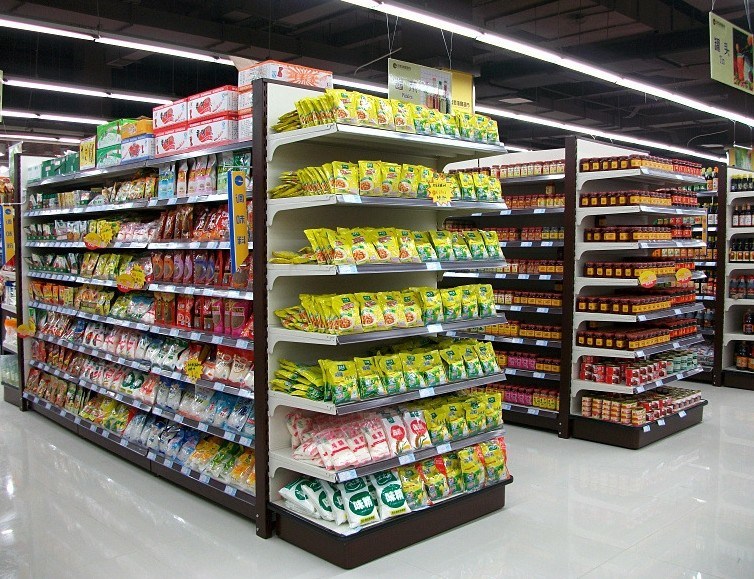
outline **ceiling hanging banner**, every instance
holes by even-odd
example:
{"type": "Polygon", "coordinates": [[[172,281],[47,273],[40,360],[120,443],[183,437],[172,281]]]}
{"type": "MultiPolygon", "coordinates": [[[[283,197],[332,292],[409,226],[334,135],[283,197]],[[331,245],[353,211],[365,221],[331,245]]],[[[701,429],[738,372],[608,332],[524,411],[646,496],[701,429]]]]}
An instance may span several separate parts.
{"type": "Polygon", "coordinates": [[[754,45],[753,37],[751,33],[710,12],[709,17],[710,39],[710,74],[712,79],[754,95],[754,45]]]}
{"type": "Polygon", "coordinates": [[[454,114],[459,113],[463,113],[474,114],[475,91],[474,90],[474,78],[471,74],[453,70],[447,70],[451,75],[451,108],[450,112],[454,114]]]}
{"type": "Polygon", "coordinates": [[[452,77],[450,72],[393,59],[388,59],[388,80],[389,98],[423,105],[429,108],[435,109],[443,113],[451,113],[451,93],[452,77]]]}

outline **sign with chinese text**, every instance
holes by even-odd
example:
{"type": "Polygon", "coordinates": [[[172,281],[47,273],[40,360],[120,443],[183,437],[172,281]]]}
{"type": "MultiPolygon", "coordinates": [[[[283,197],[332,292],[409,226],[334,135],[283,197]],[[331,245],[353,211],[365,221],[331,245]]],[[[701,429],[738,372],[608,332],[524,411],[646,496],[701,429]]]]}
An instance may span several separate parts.
{"type": "Polygon", "coordinates": [[[236,273],[249,255],[249,237],[248,214],[246,199],[246,180],[244,171],[230,171],[228,177],[228,203],[229,215],[231,266],[232,273],[236,273]]]}
{"type": "Polygon", "coordinates": [[[754,58],[753,38],[751,33],[710,12],[709,16],[710,38],[710,73],[712,79],[727,85],[737,88],[750,94],[754,94],[753,62],[754,58]]]}
{"type": "Polygon", "coordinates": [[[462,113],[474,114],[474,104],[475,100],[474,85],[474,77],[470,74],[454,70],[450,70],[452,82],[451,87],[451,114],[462,113]]]}
{"type": "Polygon", "coordinates": [[[451,91],[452,77],[450,72],[393,59],[388,59],[388,80],[389,98],[422,105],[434,109],[438,110],[442,113],[451,113],[451,91]]]}
{"type": "Polygon", "coordinates": [[[3,205],[2,208],[3,213],[2,230],[2,252],[3,264],[6,264],[14,258],[15,254],[15,241],[14,224],[15,210],[13,206],[7,205],[3,205]]]}

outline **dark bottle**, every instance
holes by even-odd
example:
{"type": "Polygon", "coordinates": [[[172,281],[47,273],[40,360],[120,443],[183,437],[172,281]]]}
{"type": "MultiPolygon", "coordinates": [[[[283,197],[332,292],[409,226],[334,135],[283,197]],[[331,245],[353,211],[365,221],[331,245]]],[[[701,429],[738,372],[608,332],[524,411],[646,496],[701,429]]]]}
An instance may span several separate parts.
{"type": "Polygon", "coordinates": [[[746,335],[750,335],[754,334],[754,315],[751,310],[747,310],[743,318],[743,333],[746,335]]]}
{"type": "Polygon", "coordinates": [[[735,365],[738,370],[748,370],[748,349],[746,343],[740,340],[737,344],[735,352],[735,365]]]}

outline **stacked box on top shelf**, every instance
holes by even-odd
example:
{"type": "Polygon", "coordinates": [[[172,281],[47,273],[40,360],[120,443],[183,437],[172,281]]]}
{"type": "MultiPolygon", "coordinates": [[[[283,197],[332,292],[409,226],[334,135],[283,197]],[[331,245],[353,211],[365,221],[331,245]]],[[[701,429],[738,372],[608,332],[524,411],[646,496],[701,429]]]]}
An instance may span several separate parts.
{"type": "Polygon", "coordinates": [[[699,208],[696,193],[685,189],[669,188],[679,181],[702,186],[701,167],[692,163],[662,160],[617,147],[575,140],[580,169],[577,175],[576,244],[576,273],[571,371],[571,432],[574,437],[636,449],[701,421],[701,401],[695,402],[693,414],[681,405],[664,405],[658,417],[645,410],[657,400],[666,400],[659,392],[676,392],[669,384],[702,372],[697,355],[687,348],[703,341],[696,315],[705,309],[697,298],[695,282],[701,277],[696,271],[696,259],[706,246],[706,240],[693,240],[693,229],[699,225],[706,230],[706,210],[699,208]],[[672,428],[657,428],[663,426],[673,414],[672,428]]]}

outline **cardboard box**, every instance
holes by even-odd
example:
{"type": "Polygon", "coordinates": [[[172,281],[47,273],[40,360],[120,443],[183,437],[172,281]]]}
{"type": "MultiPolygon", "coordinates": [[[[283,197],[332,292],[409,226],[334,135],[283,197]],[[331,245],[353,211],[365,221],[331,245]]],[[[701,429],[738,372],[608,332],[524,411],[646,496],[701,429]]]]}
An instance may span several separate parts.
{"type": "Polygon", "coordinates": [[[140,117],[132,121],[121,124],[120,129],[121,140],[128,139],[143,135],[153,135],[153,120],[146,117],[140,117]]]}
{"type": "Polygon", "coordinates": [[[101,147],[96,150],[96,168],[102,168],[119,165],[121,161],[121,144],[108,147],[101,147]]]}
{"type": "Polygon", "coordinates": [[[40,171],[41,175],[40,175],[42,179],[47,178],[53,175],[53,159],[49,159],[44,161],[40,165],[40,171]]]}
{"type": "Polygon", "coordinates": [[[79,157],[80,155],[79,164],[80,170],[90,169],[96,167],[96,136],[93,136],[81,141],[79,149],[79,157]]]}
{"type": "Polygon", "coordinates": [[[238,98],[238,111],[239,115],[245,114],[251,112],[253,105],[253,92],[250,86],[245,89],[246,90],[239,91],[238,98]]]}
{"type": "Polygon", "coordinates": [[[42,176],[42,163],[34,165],[27,167],[26,172],[26,178],[27,182],[33,182],[41,180],[42,176]]]}
{"type": "Polygon", "coordinates": [[[332,72],[293,64],[269,60],[239,71],[238,82],[239,89],[250,87],[253,81],[260,78],[285,81],[294,84],[322,88],[332,88],[332,72]]]}
{"type": "Polygon", "coordinates": [[[155,151],[155,138],[151,135],[143,135],[128,139],[123,140],[120,146],[121,163],[126,163],[144,159],[153,158],[155,151]]]}
{"type": "Polygon", "coordinates": [[[188,122],[187,99],[182,99],[169,104],[156,107],[153,110],[153,129],[155,132],[179,125],[184,125],[188,122]]]}
{"type": "Polygon", "coordinates": [[[66,155],[63,159],[62,174],[69,174],[74,173],[79,171],[80,164],[79,153],[73,153],[66,155]]]}
{"type": "Polygon", "coordinates": [[[190,124],[188,129],[189,139],[189,148],[209,147],[236,141],[238,140],[238,121],[236,116],[227,115],[229,116],[215,118],[190,124]]]}
{"type": "Polygon", "coordinates": [[[224,116],[230,114],[237,114],[238,108],[238,88],[229,84],[218,88],[191,96],[187,98],[188,104],[188,119],[190,124],[198,120],[207,119],[224,116]]]}
{"type": "Polygon", "coordinates": [[[185,151],[189,149],[189,138],[187,128],[180,128],[175,130],[169,130],[161,133],[155,136],[155,156],[158,157],[176,154],[185,151]]]}
{"type": "Polygon", "coordinates": [[[247,141],[252,139],[253,118],[253,114],[250,112],[246,114],[239,115],[238,120],[238,141],[247,141]]]}
{"type": "Polygon", "coordinates": [[[120,145],[121,141],[120,130],[120,126],[126,123],[133,122],[135,119],[119,119],[97,127],[97,144],[98,150],[116,145],[120,145]]]}

